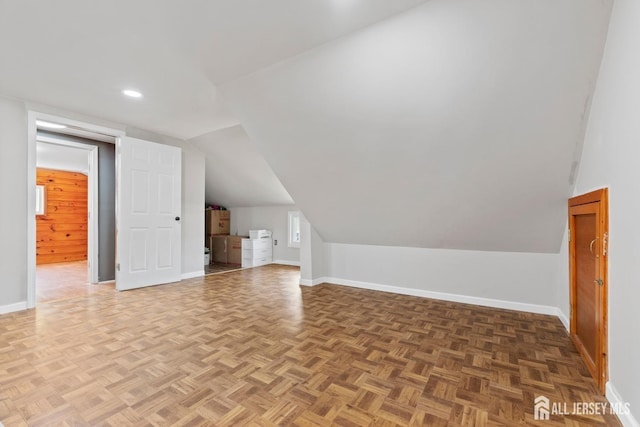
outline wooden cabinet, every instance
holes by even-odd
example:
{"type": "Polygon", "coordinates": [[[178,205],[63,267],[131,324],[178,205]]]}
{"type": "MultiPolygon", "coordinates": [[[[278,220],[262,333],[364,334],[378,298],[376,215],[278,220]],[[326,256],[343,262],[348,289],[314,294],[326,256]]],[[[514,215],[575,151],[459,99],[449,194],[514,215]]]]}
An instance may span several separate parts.
{"type": "Polygon", "coordinates": [[[254,267],[272,263],[273,257],[272,240],[271,238],[251,239],[246,239],[242,239],[242,267],[254,267]]]}
{"type": "Polygon", "coordinates": [[[209,247],[211,251],[211,259],[213,263],[236,264],[241,264],[242,256],[242,244],[243,236],[210,235],[209,238],[209,247]]]}

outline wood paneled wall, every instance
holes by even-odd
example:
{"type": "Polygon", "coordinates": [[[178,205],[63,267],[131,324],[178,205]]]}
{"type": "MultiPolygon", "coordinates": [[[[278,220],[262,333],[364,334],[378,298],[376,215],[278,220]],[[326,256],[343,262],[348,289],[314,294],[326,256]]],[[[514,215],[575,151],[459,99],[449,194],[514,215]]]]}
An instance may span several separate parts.
{"type": "Polygon", "coordinates": [[[37,168],[37,185],[44,185],[46,201],[45,215],[36,215],[36,264],[42,264],[87,260],[87,241],[88,219],[87,211],[88,177],[80,173],[37,168]]]}

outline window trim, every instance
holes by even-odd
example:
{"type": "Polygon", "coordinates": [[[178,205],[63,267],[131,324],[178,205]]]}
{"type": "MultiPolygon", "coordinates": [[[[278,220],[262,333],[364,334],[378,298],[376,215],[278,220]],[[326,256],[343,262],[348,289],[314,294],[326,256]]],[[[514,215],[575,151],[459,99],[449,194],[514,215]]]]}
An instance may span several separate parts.
{"type": "Polygon", "coordinates": [[[46,192],[46,185],[36,185],[36,190],[35,213],[37,215],[46,215],[46,205],[47,201],[46,192]]]}
{"type": "Polygon", "coordinates": [[[300,248],[300,211],[288,211],[288,247],[296,248],[300,248]],[[294,228],[296,220],[297,222],[297,241],[294,236],[295,232],[294,228]]]}

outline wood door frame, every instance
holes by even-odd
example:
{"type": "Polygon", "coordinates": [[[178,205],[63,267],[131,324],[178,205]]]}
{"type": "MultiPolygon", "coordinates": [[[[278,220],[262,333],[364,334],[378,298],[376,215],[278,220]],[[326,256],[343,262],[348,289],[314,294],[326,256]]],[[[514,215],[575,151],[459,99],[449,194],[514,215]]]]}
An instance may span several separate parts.
{"type": "Polygon", "coordinates": [[[597,253],[603,255],[599,257],[597,274],[604,282],[599,288],[599,300],[600,304],[596,306],[596,318],[599,323],[597,327],[595,372],[591,372],[600,390],[604,395],[608,374],[608,247],[609,233],[608,222],[608,189],[604,188],[571,198],[568,202],[569,240],[570,310],[570,337],[581,355],[585,360],[584,349],[575,337],[577,320],[576,299],[576,289],[577,283],[576,266],[575,241],[572,237],[575,228],[572,210],[578,210],[580,206],[592,203],[599,203],[599,208],[596,214],[597,253]]]}

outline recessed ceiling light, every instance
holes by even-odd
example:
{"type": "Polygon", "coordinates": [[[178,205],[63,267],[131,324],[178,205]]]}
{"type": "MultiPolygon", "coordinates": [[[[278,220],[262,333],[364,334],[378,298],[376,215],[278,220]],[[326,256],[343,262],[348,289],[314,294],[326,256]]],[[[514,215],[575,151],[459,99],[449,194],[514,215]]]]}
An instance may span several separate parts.
{"type": "Polygon", "coordinates": [[[136,98],[140,98],[144,95],[138,91],[129,89],[126,89],[122,91],[123,94],[129,97],[136,98]]]}
{"type": "Polygon", "coordinates": [[[36,125],[39,127],[53,129],[62,129],[67,127],[64,125],[53,123],[48,122],[40,120],[36,120],[36,125]]]}

